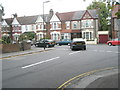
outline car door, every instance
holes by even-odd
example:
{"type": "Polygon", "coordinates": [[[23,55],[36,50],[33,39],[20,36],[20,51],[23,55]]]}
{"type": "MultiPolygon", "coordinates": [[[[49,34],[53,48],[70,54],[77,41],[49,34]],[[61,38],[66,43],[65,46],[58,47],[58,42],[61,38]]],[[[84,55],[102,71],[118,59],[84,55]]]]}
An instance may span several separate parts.
{"type": "Polygon", "coordinates": [[[42,39],[40,42],[39,40],[39,45],[40,47],[44,46],[44,41],[42,39]]]}
{"type": "Polygon", "coordinates": [[[119,43],[118,39],[114,39],[112,44],[114,45],[118,45],[119,43]]]}

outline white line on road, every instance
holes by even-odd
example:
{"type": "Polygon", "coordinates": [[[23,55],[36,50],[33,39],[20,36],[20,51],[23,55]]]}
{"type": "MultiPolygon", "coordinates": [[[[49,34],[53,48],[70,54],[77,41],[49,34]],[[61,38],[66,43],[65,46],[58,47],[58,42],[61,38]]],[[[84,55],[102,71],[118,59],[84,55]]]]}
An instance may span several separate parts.
{"type": "Polygon", "coordinates": [[[54,58],[53,58],[43,61],[32,64],[22,67],[22,69],[28,68],[36,65],[48,62],[59,58],[61,57],[56,57],[54,58]]]}
{"type": "Polygon", "coordinates": [[[99,52],[106,52],[103,50],[99,50],[99,52]]]}
{"type": "Polygon", "coordinates": [[[68,54],[70,55],[81,52],[82,51],[79,51],[70,53],[68,54]]]}
{"type": "Polygon", "coordinates": [[[113,52],[111,51],[105,51],[108,52],[113,52]]]}
{"type": "Polygon", "coordinates": [[[97,52],[99,50],[92,50],[97,52]]]}

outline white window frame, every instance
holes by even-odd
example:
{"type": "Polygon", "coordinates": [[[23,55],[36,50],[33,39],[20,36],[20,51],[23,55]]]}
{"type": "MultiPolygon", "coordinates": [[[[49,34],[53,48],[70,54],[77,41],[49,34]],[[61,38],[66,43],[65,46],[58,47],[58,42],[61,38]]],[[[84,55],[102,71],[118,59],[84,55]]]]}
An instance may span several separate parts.
{"type": "Polygon", "coordinates": [[[52,25],[50,30],[60,30],[61,28],[62,27],[59,28],[58,24],[62,25],[61,24],[61,22],[51,22],[50,24],[52,25]]]}
{"type": "Polygon", "coordinates": [[[70,21],[66,21],[68,22],[65,22],[66,26],[66,29],[70,29],[70,21]]]}
{"type": "Polygon", "coordinates": [[[93,40],[93,32],[91,31],[85,31],[83,32],[82,33],[82,38],[88,40],[93,40]],[[88,32],[88,36],[87,38],[87,34],[88,32]]]}
{"type": "Polygon", "coordinates": [[[80,21],[72,21],[72,29],[80,29],[80,21]],[[75,24],[76,26],[77,27],[74,26],[75,24]]]}
{"type": "Polygon", "coordinates": [[[82,28],[93,28],[93,19],[89,19],[88,20],[84,20],[80,21],[82,22],[82,28]],[[88,25],[87,26],[87,24],[88,24],[88,25]]]}

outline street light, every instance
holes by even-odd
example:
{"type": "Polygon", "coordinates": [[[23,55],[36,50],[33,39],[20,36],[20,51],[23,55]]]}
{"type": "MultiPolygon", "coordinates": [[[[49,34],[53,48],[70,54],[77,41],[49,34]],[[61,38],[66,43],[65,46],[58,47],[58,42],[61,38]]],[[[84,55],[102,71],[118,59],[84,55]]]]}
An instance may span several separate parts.
{"type": "Polygon", "coordinates": [[[44,16],[44,4],[49,2],[51,1],[44,1],[43,4],[43,31],[44,43],[44,51],[45,49],[45,41],[44,28],[44,19],[45,21],[44,16]]]}

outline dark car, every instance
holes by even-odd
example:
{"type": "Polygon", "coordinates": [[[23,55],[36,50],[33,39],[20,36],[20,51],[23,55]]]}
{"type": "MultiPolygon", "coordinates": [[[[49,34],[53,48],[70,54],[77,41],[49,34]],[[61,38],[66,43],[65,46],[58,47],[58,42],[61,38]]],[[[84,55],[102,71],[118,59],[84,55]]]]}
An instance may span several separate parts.
{"type": "Polygon", "coordinates": [[[86,50],[86,44],[84,40],[82,39],[76,39],[72,41],[70,45],[70,49],[73,50],[78,50],[83,49],[81,50],[86,50]]]}
{"type": "Polygon", "coordinates": [[[48,39],[43,40],[45,39],[41,40],[40,40],[35,43],[35,46],[38,47],[44,47],[45,44],[45,47],[48,47],[46,48],[50,47],[54,47],[55,45],[55,41],[48,39]]]}
{"type": "Polygon", "coordinates": [[[117,38],[115,39],[109,41],[108,40],[106,44],[110,46],[114,45],[112,46],[119,45],[120,45],[120,39],[117,38]]]}
{"type": "Polygon", "coordinates": [[[55,43],[57,44],[55,45],[61,45],[59,46],[64,45],[70,45],[71,41],[70,39],[64,39],[55,43]]]}

